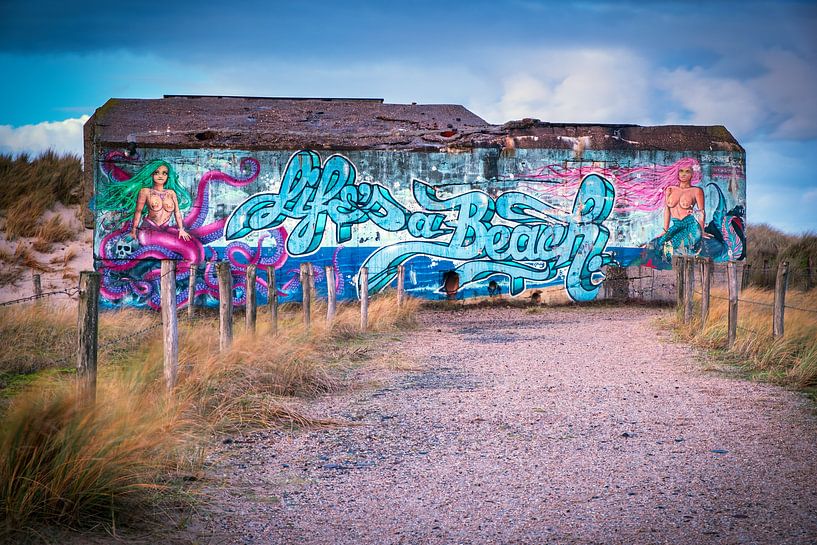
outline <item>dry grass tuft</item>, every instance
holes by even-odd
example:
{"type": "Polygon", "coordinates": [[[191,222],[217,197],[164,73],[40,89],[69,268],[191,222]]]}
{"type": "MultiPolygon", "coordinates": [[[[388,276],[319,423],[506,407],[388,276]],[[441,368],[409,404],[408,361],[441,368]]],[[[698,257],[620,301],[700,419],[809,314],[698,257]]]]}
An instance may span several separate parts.
{"type": "Polygon", "coordinates": [[[0,527],[0,534],[31,526],[39,521],[78,527],[86,527],[118,521],[141,503],[150,502],[156,492],[164,488],[160,480],[163,474],[178,467],[179,455],[192,437],[193,423],[184,419],[182,405],[166,401],[160,390],[124,380],[103,381],[97,392],[97,404],[93,406],[79,403],[72,382],[44,379],[15,399],[6,413],[0,432],[0,498],[5,528],[0,527]]]}
{"type": "Polygon", "coordinates": [[[56,202],[62,202],[66,204],[76,204],[80,202],[81,192],[81,165],[80,156],[73,154],[61,155],[49,149],[33,159],[24,153],[14,157],[10,154],[0,154],[0,185],[5,189],[0,196],[0,210],[7,210],[17,205],[21,197],[35,193],[40,193],[50,196],[44,209],[56,202]]]}
{"type": "Polygon", "coordinates": [[[41,217],[47,209],[52,200],[52,198],[44,193],[37,191],[21,196],[16,203],[7,209],[6,220],[4,227],[6,234],[7,240],[13,240],[19,237],[32,237],[36,235],[41,217]]]}
{"type": "Polygon", "coordinates": [[[17,263],[14,255],[4,250],[0,249],[0,272],[0,286],[9,285],[7,284],[16,285],[21,280],[24,274],[24,268],[17,263]]]}
{"type": "Polygon", "coordinates": [[[50,253],[53,247],[53,243],[40,239],[35,239],[31,245],[31,249],[39,253],[50,253]]]}
{"type": "Polygon", "coordinates": [[[68,267],[68,263],[79,255],[79,249],[75,246],[70,246],[66,248],[62,256],[56,256],[52,258],[49,262],[51,264],[60,264],[64,268],[68,267]]]}
{"type": "Polygon", "coordinates": [[[20,275],[12,276],[12,278],[18,278],[22,273],[23,268],[32,269],[41,272],[53,272],[56,270],[48,264],[42,263],[34,256],[29,248],[23,243],[18,243],[13,253],[0,250],[0,261],[7,264],[20,269],[20,275]]]}
{"type": "MultiPolygon", "coordinates": [[[[739,318],[736,341],[733,351],[743,358],[747,369],[773,381],[802,388],[811,388],[817,386],[817,313],[787,308],[785,313],[784,338],[772,339],[772,307],[774,296],[772,291],[758,288],[749,288],[741,291],[738,314],[739,318]]],[[[701,331],[700,320],[693,320],[692,324],[679,326],[682,335],[700,346],[707,348],[722,348],[726,345],[728,301],[724,300],[727,296],[725,290],[713,289],[709,319],[705,328],[701,331]]],[[[786,306],[817,310],[817,289],[806,292],[789,290],[786,296],[786,306]]]]}
{"type": "Polygon", "coordinates": [[[76,234],[73,228],[65,223],[59,215],[55,215],[39,227],[36,234],[37,240],[46,243],[55,243],[62,242],[73,239],[76,234]]]}
{"type": "MultiPolygon", "coordinates": [[[[40,302],[0,308],[0,338],[6,346],[14,348],[0,351],[0,375],[12,373],[30,373],[54,367],[55,362],[60,361],[60,367],[73,367],[75,362],[70,358],[75,350],[77,327],[76,305],[66,304],[55,306],[40,302]]],[[[104,346],[112,340],[142,329],[156,322],[156,316],[131,310],[120,311],[100,314],[99,346],[104,346]]],[[[122,348],[130,350],[138,339],[128,343],[122,344],[122,348]]],[[[106,352],[100,355],[101,362],[105,362],[106,352]]]]}

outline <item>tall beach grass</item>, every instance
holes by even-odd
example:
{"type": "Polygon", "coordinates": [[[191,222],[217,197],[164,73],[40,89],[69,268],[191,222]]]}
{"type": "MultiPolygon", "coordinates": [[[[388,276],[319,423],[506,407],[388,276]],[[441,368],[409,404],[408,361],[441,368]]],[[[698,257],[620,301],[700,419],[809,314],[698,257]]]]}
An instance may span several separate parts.
{"type": "MultiPolygon", "coordinates": [[[[78,204],[81,198],[82,184],[82,170],[79,156],[72,154],[62,155],[50,150],[32,158],[24,154],[15,157],[9,154],[0,154],[0,201],[0,210],[5,216],[4,230],[7,238],[12,240],[18,237],[32,237],[37,235],[44,212],[58,202],[68,205],[78,204]]],[[[57,225],[46,229],[46,235],[54,236],[59,229],[57,225]]]]}
{"type": "MultiPolygon", "coordinates": [[[[778,339],[772,338],[772,307],[774,300],[774,291],[756,287],[750,287],[741,291],[740,296],[736,342],[731,351],[739,363],[749,371],[771,381],[803,389],[817,389],[817,313],[797,309],[817,310],[817,288],[807,291],[787,290],[784,325],[784,336],[778,339]]],[[[701,347],[709,349],[720,349],[726,347],[728,303],[726,289],[713,289],[708,320],[705,327],[701,329],[699,297],[695,300],[696,318],[689,324],[679,324],[678,329],[683,337],[701,347]]]]}
{"type": "MultiPolygon", "coordinates": [[[[257,333],[242,331],[240,315],[236,314],[237,334],[229,351],[218,352],[218,319],[206,316],[188,324],[180,312],[180,357],[179,384],[171,396],[164,391],[162,375],[162,352],[160,328],[100,352],[97,403],[92,407],[77,400],[72,375],[49,367],[49,361],[70,350],[75,328],[73,312],[33,305],[0,315],[4,342],[15,345],[20,356],[6,355],[0,363],[7,376],[26,371],[36,378],[7,394],[0,429],[0,507],[3,517],[0,532],[12,533],[53,524],[71,527],[109,526],[150,510],[148,506],[159,495],[178,489],[181,475],[198,472],[206,444],[217,434],[274,426],[334,425],[333,421],[309,413],[305,399],[342,387],[363,348],[371,347],[386,332],[393,332],[411,325],[418,305],[412,300],[398,310],[395,297],[388,295],[372,299],[369,309],[370,331],[360,334],[358,307],[342,304],[331,329],[320,316],[322,308],[315,309],[311,330],[305,331],[297,308],[282,309],[278,335],[270,335],[268,315],[260,313],[257,333]],[[41,354],[29,359],[24,356],[40,347],[41,354]]],[[[128,310],[101,314],[100,344],[158,321],[157,315],[128,310]]]]}

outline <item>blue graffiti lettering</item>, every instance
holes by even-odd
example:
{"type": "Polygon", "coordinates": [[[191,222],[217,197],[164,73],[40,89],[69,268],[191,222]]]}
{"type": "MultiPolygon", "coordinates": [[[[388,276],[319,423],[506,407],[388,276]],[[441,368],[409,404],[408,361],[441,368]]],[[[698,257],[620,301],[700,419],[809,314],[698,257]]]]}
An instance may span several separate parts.
{"type": "Polygon", "coordinates": [[[382,185],[356,182],[356,169],[350,160],[340,155],[332,155],[321,165],[318,153],[300,150],[289,159],[278,193],[259,193],[249,198],[235,209],[228,220],[225,231],[227,240],[240,238],[254,231],[275,228],[288,218],[299,219],[286,243],[289,255],[306,255],[317,250],[322,243],[328,219],[335,223],[337,243],[349,241],[353,225],[369,221],[389,232],[407,231],[414,240],[400,242],[376,249],[362,265],[369,268],[369,288],[373,293],[382,290],[394,280],[398,267],[418,254],[460,262],[456,269],[462,287],[497,274],[509,277],[511,294],[516,295],[524,291],[527,281],[550,282],[564,269],[564,282],[569,296],[578,302],[594,299],[603,280],[602,267],[614,261],[604,250],[611,234],[603,224],[612,211],[615,195],[613,185],[600,174],[589,174],[581,181],[570,214],[517,190],[505,192],[495,199],[478,189],[442,199],[431,185],[416,179],[412,182],[412,196],[423,210],[410,213],[382,185]],[[446,241],[434,241],[441,237],[451,237],[446,241]]]}
{"type": "Polygon", "coordinates": [[[355,185],[356,173],[354,166],[347,158],[340,155],[331,155],[321,167],[319,154],[311,151],[300,151],[291,157],[286,167],[278,193],[260,193],[251,197],[234,210],[226,223],[225,236],[228,241],[240,238],[254,231],[271,229],[278,226],[288,218],[300,219],[287,239],[287,250],[290,255],[305,255],[316,251],[322,242],[328,218],[337,225],[337,242],[342,243],[351,239],[351,225],[371,221],[387,231],[399,231],[405,228],[408,213],[383,186],[366,183],[355,185]]]}

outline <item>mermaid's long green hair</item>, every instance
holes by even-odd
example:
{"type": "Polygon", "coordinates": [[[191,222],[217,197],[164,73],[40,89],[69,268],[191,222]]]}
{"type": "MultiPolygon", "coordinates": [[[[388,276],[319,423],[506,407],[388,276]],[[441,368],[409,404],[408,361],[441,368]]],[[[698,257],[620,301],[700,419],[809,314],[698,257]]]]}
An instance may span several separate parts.
{"type": "Polygon", "coordinates": [[[128,180],[119,182],[110,180],[102,184],[98,187],[95,203],[98,210],[111,210],[133,214],[136,208],[138,193],[142,188],[151,187],[153,183],[152,174],[161,166],[165,166],[168,170],[168,178],[164,188],[173,190],[176,194],[180,211],[188,208],[192,203],[191,194],[178,182],[178,176],[169,163],[163,160],[155,160],[146,164],[128,180]]]}

